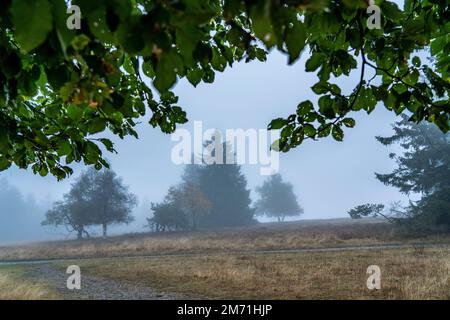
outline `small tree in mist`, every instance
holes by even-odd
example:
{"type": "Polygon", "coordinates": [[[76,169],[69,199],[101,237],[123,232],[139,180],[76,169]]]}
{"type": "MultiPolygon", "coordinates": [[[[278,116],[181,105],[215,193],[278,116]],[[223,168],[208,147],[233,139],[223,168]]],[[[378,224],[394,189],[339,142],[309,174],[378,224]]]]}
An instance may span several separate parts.
{"type": "Polygon", "coordinates": [[[149,225],[157,231],[176,230],[189,228],[192,230],[197,230],[198,219],[208,214],[212,204],[206,199],[197,184],[191,183],[181,183],[180,185],[170,187],[167,195],[162,203],[156,204],[152,204],[153,217],[147,220],[149,221],[149,225]]]}
{"type": "Polygon", "coordinates": [[[86,227],[94,225],[102,225],[103,236],[107,236],[107,227],[112,224],[129,223],[134,220],[131,213],[137,202],[135,195],[129,192],[127,187],[123,183],[121,179],[111,170],[96,171],[95,169],[89,169],[81,174],[79,178],[72,184],[70,192],[64,195],[64,200],[55,203],[52,209],[46,213],[46,218],[42,225],[47,226],[51,225],[56,226],[65,226],[69,232],[76,232],[80,240],[84,235],[89,236],[86,227]]]}
{"type": "MultiPolygon", "coordinates": [[[[128,187],[124,185],[122,180],[114,171],[110,170],[96,171],[95,169],[91,169],[87,172],[93,176],[94,185],[90,200],[90,208],[97,224],[101,224],[103,236],[107,236],[107,229],[109,225],[120,224],[127,224],[133,221],[132,210],[137,206],[137,200],[136,196],[128,191],[128,187]]],[[[84,181],[89,183],[89,180],[84,181]]]]}
{"type": "Polygon", "coordinates": [[[54,202],[53,208],[46,212],[46,218],[42,223],[43,226],[53,226],[57,227],[64,226],[69,233],[76,232],[78,239],[82,239],[84,235],[89,237],[89,234],[86,228],[95,224],[95,217],[92,213],[91,200],[94,184],[93,176],[87,172],[83,172],[80,176],[71,186],[71,190],[63,196],[63,201],[54,202]]]}
{"type": "Polygon", "coordinates": [[[76,232],[77,236],[77,239],[81,240],[85,234],[87,238],[90,236],[86,228],[94,223],[91,221],[89,221],[89,217],[85,217],[79,210],[77,210],[73,204],[70,204],[60,201],[54,203],[53,208],[46,212],[46,219],[42,223],[43,226],[56,226],[54,227],[64,226],[69,233],[76,232]]]}
{"type": "Polygon", "coordinates": [[[303,213],[303,210],[298,203],[296,196],[294,193],[292,184],[283,181],[280,174],[276,174],[271,176],[264,182],[262,186],[257,188],[256,190],[260,197],[255,206],[257,214],[276,218],[280,222],[284,221],[286,217],[298,216],[303,213]]]}
{"type": "Polygon", "coordinates": [[[189,219],[189,224],[192,230],[196,230],[198,225],[198,221],[199,217],[203,217],[207,215],[210,211],[211,207],[211,203],[205,196],[202,192],[199,186],[195,183],[184,183],[181,188],[180,192],[178,195],[180,203],[186,214],[189,219]]]}
{"type": "Polygon", "coordinates": [[[153,215],[151,218],[147,218],[148,224],[149,227],[158,232],[170,231],[174,230],[174,231],[186,229],[188,225],[187,217],[181,208],[175,203],[165,201],[161,203],[151,203],[151,210],[153,211],[153,215]]]}

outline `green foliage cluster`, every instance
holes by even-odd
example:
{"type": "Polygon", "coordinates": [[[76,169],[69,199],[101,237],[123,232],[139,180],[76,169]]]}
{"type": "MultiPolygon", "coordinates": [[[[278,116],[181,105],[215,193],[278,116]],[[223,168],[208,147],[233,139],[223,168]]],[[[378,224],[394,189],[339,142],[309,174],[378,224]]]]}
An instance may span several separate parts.
{"type": "Polygon", "coordinates": [[[128,135],[139,136],[135,130],[137,120],[150,110],[150,124],[167,133],[174,132],[176,125],[187,121],[186,113],[177,104],[178,98],[170,91],[178,79],[185,78],[194,85],[214,82],[215,72],[221,72],[237,61],[265,60],[267,51],[275,48],[287,54],[289,64],[297,61],[303,50],[308,49],[310,56],[305,65],[305,72],[316,72],[319,80],[311,89],[319,96],[317,105],[310,101],[302,101],[293,115],[272,121],[268,128],[282,129],[279,150],[286,151],[301,144],[304,140],[332,136],[341,142],[344,135],[343,128],[356,125],[349,113],[362,110],[371,113],[379,102],[397,114],[408,111],[411,121],[427,120],[436,124],[445,132],[449,130],[450,21],[448,0],[405,0],[405,7],[401,9],[392,1],[376,0],[382,11],[382,26],[380,30],[366,28],[367,0],[181,0],[177,1],[119,0],[74,0],[69,2],[82,8],[81,29],[69,30],[66,24],[68,3],[64,0],[2,0],[0,4],[0,170],[5,170],[13,164],[21,168],[30,168],[43,176],[50,173],[61,179],[72,173],[71,163],[82,161],[99,169],[108,165],[102,154],[102,148],[114,153],[114,144],[106,138],[98,138],[98,134],[107,130],[122,138],[128,135]],[[339,87],[340,80],[359,67],[361,71],[360,80],[351,92],[346,93],[339,87]],[[428,51],[432,61],[421,61],[419,51],[428,51]],[[369,68],[374,71],[370,80],[365,75],[369,68]]]}

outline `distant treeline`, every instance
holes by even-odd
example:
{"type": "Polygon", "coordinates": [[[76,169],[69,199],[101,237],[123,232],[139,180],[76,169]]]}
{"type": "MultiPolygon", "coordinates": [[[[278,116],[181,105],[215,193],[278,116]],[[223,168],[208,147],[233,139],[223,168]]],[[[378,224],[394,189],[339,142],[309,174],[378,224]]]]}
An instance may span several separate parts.
{"type": "MultiPolygon", "coordinates": [[[[236,164],[203,164],[186,166],[179,184],[171,187],[161,203],[150,203],[151,215],[147,220],[149,227],[154,231],[159,232],[177,230],[192,230],[210,228],[245,226],[257,223],[255,215],[264,215],[276,218],[280,221],[284,221],[285,217],[300,215],[303,211],[298,203],[291,184],[284,182],[279,174],[271,176],[256,190],[260,197],[256,203],[252,204],[246,178],[241,171],[241,166],[236,164]]],[[[112,169],[105,169],[100,171],[90,168],[79,176],[72,185],[70,191],[63,196],[63,200],[54,203],[52,208],[46,214],[46,218],[41,224],[45,226],[65,227],[68,233],[75,233],[79,239],[90,236],[89,227],[100,225],[103,231],[103,236],[107,236],[108,225],[127,224],[133,221],[132,211],[137,206],[137,199],[135,195],[129,192],[128,188],[112,169]]],[[[232,150],[225,146],[223,150],[232,150]]]]}
{"type": "MultiPolygon", "coordinates": [[[[269,177],[262,186],[256,189],[261,198],[253,205],[250,196],[250,191],[247,187],[247,180],[241,171],[241,167],[236,164],[212,164],[190,165],[186,166],[181,183],[170,188],[164,200],[160,203],[153,203],[151,207],[154,215],[148,219],[149,227],[156,231],[161,231],[187,229],[229,227],[244,226],[256,223],[255,215],[264,215],[277,218],[282,222],[286,216],[295,216],[304,212],[298,204],[291,184],[283,182],[281,176],[277,174],[269,177]]],[[[228,144],[224,143],[223,150],[232,150],[228,144]]],[[[224,158],[230,159],[234,156],[224,154],[224,158]]]]}

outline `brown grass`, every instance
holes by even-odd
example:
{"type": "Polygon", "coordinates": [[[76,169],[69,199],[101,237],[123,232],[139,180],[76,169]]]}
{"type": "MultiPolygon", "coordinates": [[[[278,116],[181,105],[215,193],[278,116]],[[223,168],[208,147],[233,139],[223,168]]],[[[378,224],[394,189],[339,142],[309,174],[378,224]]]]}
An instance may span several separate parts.
{"type": "Polygon", "coordinates": [[[57,295],[49,290],[44,284],[38,281],[34,281],[30,279],[25,275],[25,271],[19,267],[9,268],[2,267],[0,270],[0,300],[33,300],[56,299],[57,295]]]}
{"type": "Polygon", "coordinates": [[[92,261],[80,263],[84,272],[156,288],[161,290],[177,292],[196,297],[231,299],[450,299],[450,249],[424,249],[422,253],[414,249],[395,249],[379,251],[346,252],[232,255],[213,255],[201,257],[128,258],[105,261],[92,261]],[[380,266],[382,273],[382,290],[369,291],[366,286],[367,276],[366,271],[368,266],[373,264],[380,266]]]}
{"type": "Polygon", "coordinates": [[[318,221],[294,223],[260,225],[253,227],[214,231],[202,231],[190,233],[184,232],[160,234],[141,234],[120,236],[107,239],[96,239],[81,241],[63,241],[40,243],[23,246],[0,247],[0,260],[40,259],[55,258],[87,258],[155,254],[195,252],[218,252],[250,250],[290,249],[361,245],[373,245],[397,242],[450,242],[450,236],[436,236],[425,238],[414,238],[406,239],[396,234],[390,225],[376,221],[361,221],[339,220],[333,221],[327,220],[322,222],[318,221]]]}

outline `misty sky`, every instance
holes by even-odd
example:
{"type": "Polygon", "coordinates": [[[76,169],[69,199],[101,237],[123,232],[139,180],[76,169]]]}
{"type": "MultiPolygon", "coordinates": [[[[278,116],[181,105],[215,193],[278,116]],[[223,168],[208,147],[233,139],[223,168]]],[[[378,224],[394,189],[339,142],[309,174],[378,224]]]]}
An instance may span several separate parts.
{"type": "MultiPolygon", "coordinates": [[[[355,129],[345,129],[345,141],[339,144],[330,138],[317,142],[311,141],[288,153],[280,155],[280,172],[286,181],[292,182],[300,203],[305,210],[304,219],[347,217],[346,211],[358,204],[373,202],[386,204],[405,198],[394,189],[384,186],[374,178],[374,172],[389,172],[395,165],[387,156],[393,149],[384,147],[375,140],[375,135],[390,135],[395,115],[380,106],[369,116],[363,112],[353,114],[358,123],[355,129]]],[[[193,121],[202,119],[204,129],[213,128],[228,129],[247,128],[264,129],[272,118],[289,115],[294,112],[297,104],[306,99],[317,100],[309,87],[318,81],[315,74],[303,72],[306,55],[293,66],[287,66],[286,57],[274,51],[265,63],[256,62],[236,64],[221,74],[217,74],[215,84],[202,84],[195,89],[185,80],[180,81],[174,90],[180,97],[180,104],[187,111],[190,122],[182,127],[191,130],[193,121]]],[[[136,222],[120,231],[137,231],[142,229],[146,216],[150,216],[149,203],[161,201],[170,185],[178,183],[183,167],[174,165],[171,160],[171,150],[176,144],[170,137],[153,128],[144,119],[138,129],[141,139],[127,138],[123,140],[114,138],[118,154],[108,154],[112,167],[139,197],[140,205],[135,214],[137,218],[136,222]]],[[[69,190],[71,178],[59,183],[52,177],[43,178],[28,172],[14,168],[0,174],[0,178],[5,178],[26,197],[33,195],[39,205],[46,208],[69,190]]],[[[260,166],[247,165],[243,168],[254,200],[256,187],[266,178],[260,175],[260,166]]],[[[339,84],[348,92],[356,85],[358,78],[357,71],[348,78],[339,79],[339,84]]],[[[76,166],[75,177],[84,166],[76,166]]],[[[8,214],[2,210],[1,215],[8,214]]]]}

